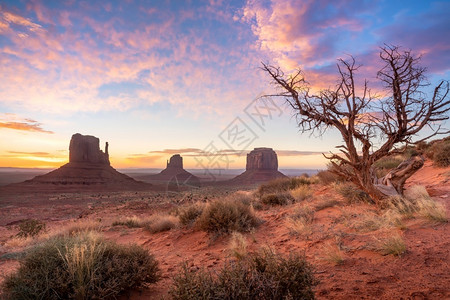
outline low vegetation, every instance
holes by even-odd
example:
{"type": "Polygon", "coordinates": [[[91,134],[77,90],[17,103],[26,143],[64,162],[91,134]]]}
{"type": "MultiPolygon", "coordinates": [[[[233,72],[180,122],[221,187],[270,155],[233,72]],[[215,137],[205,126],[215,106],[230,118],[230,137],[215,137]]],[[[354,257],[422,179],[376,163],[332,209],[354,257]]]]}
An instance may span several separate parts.
{"type": "Polygon", "coordinates": [[[316,180],[305,176],[300,177],[282,178],[276,179],[260,185],[256,193],[257,196],[261,197],[267,194],[275,194],[280,192],[284,192],[288,191],[293,190],[303,185],[309,185],[316,182],[316,180]]]}
{"type": "Polygon", "coordinates": [[[36,236],[42,232],[46,230],[46,224],[39,220],[33,219],[29,219],[21,222],[18,226],[19,232],[17,233],[17,237],[21,238],[32,237],[36,236]]]}
{"type": "Polygon", "coordinates": [[[362,203],[371,203],[372,201],[368,194],[365,192],[357,188],[353,183],[347,182],[345,183],[335,183],[334,185],[334,189],[343,197],[347,204],[362,203]]]}
{"type": "Polygon", "coordinates": [[[256,216],[251,205],[238,200],[224,199],[217,200],[210,203],[206,206],[197,221],[198,228],[207,232],[218,235],[223,234],[228,234],[234,231],[245,232],[257,226],[260,222],[256,216]]]}
{"type": "Polygon", "coordinates": [[[345,256],[343,251],[342,251],[338,245],[334,245],[328,244],[323,248],[323,259],[335,265],[339,265],[343,264],[345,260],[345,256]]]}
{"type": "Polygon", "coordinates": [[[204,206],[203,204],[195,203],[197,204],[192,204],[188,206],[179,208],[177,214],[180,220],[180,223],[184,226],[192,226],[200,216],[203,212],[204,206]]]}
{"type": "Polygon", "coordinates": [[[440,167],[446,167],[450,166],[450,137],[448,137],[442,140],[434,141],[427,145],[427,148],[425,152],[426,156],[432,160],[434,165],[440,167]]]}
{"type": "Polygon", "coordinates": [[[246,239],[244,235],[238,232],[233,232],[230,239],[229,248],[231,252],[232,257],[233,256],[237,259],[242,259],[246,257],[248,253],[247,248],[247,243],[246,239]]]}
{"type": "Polygon", "coordinates": [[[390,255],[399,256],[406,252],[406,245],[403,239],[400,235],[396,234],[394,235],[393,235],[377,241],[376,250],[377,250],[383,255],[390,255]]]}
{"type": "Polygon", "coordinates": [[[284,257],[269,250],[256,254],[250,255],[245,259],[231,262],[226,262],[223,268],[213,274],[202,269],[190,269],[186,263],[182,267],[180,273],[175,276],[174,283],[170,293],[173,298],[181,300],[198,299],[314,299],[313,287],[319,282],[314,278],[312,268],[302,255],[292,254],[288,257],[284,257]]]}
{"type": "Polygon", "coordinates": [[[122,246],[104,240],[93,232],[79,234],[69,237],[57,237],[33,248],[25,257],[16,273],[7,277],[3,283],[4,297],[8,299],[93,299],[116,298],[121,292],[144,285],[157,282],[160,278],[158,264],[154,257],[145,250],[137,246],[122,246]]]}
{"type": "Polygon", "coordinates": [[[177,227],[178,225],[179,219],[176,217],[171,215],[161,214],[155,214],[157,215],[152,215],[149,219],[145,221],[144,225],[144,229],[150,232],[151,233],[157,233],[161,232],[168,231],[177,227]]]}
{"type": "Polygon", "coordinates": [[[294,199],[289,192],[279,192],[278,193],[274,193],[266,194],[261,197],[261,203],[267,205],[273,206],[280,205],[287,205],[293,203],[294,199]]]}
{"type": "Polygon", "coordinates": [[[303,206],[295,210],[293,214],[286,218],[285,223],[291,234],[300,235],[300,236],[309,237],[312,233],[312,223],[314,219],[314,209],[309,206],[303,206]]]}

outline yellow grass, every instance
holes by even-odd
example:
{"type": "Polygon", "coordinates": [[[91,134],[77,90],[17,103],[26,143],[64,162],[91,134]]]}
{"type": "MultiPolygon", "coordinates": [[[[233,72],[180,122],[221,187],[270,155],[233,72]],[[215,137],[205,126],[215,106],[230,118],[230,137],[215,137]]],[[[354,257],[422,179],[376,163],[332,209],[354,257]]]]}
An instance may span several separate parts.
{"type": "Polygon", "coordinates": [[[248,252],[247,251],[247,243],[246,239],[244,235],[238,232],[233,232],[229,243],[229,248],[231,252],[231,255],[238,259],[241,259],[247,256],[248,252]]]}

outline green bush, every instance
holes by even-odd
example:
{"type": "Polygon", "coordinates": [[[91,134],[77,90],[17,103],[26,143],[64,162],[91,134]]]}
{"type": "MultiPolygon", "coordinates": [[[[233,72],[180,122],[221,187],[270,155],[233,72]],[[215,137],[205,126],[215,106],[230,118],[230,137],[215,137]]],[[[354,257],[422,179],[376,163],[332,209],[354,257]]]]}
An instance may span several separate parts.
{"type": "Polygon", "coordinates": [[[287,258],[270,251],[266,251],[259,254],[249,256],[244,259],[233,262],[226,262],[223,268],[217,272],[215,277],[210,273],[203,270],[195,270],[191,269],[184,263],[180,273],[175,276],[173,285],[170,291],[171,296],[177,300],[202,299],[256,299],[260,300],[279,299],[314,299],[313,287],[318,283],[313,274],[312,268],[306,261],[304,257],[297,254],[292,254],[287,258]]]}
{"type": "Polygon", "coordinates": [[[294,189],[302,185],[309,185],[314,181],[310,178],[302,176],[302,177],[281,178],[270,181],[259,186],[257,193],[258,196],[261,197],[266,194],[270,194],[287,191],[294,189]]]}
{"type": "Polygon", "coordinates": [[[287,192],[280,192],[276,193],[263,195],[261,198],[261,201],[263,204],[275,206],[273,205],[286,205],[293,202],[294,198],[287,192]]]}
{"type": "Polygon", "coordinates": [[[18,226],[19,231],[17,234],[18,237],[24,237],[22,238],[28,237],[32,237],[38,235],[40,232],[45,231],[46,225],[46,224],[38,220],[34,219],[29,219],[21,222],[18,226]]]}
{"type": "Polygon", "coordinates": [[[197,224],[200,229],[210,233],[219,234],[225,234],[230,233],[233,231],[243,232],[248,231],[252,228],[256,227],[259,223],[259,221],[255,215],[251,206],[240,201],[230,200],[217,200],[207,205],[198,219],[197,224]]]}
{"type": "Polygon", "coordinates": [[[22,261],[17,273],[6,277],[3,283],[4,297],[8,299],[101,299],[115,298],[120,292],[151,283],[156,283],[160,279],[158,264],[154,257],[145,250],[137,246],[124,246],[103,240],[94,233],[90,232],[70,237],[60,237],[49,240],[43,244],[37,246],[30,251],[22,261]]]}

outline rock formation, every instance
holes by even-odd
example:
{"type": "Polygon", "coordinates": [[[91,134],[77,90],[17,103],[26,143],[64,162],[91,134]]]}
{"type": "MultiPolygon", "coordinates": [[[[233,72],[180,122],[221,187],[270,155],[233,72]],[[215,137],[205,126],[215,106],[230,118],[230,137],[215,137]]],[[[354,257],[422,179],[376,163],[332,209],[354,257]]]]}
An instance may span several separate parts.
{"type": "Polygon", "coordinates": [[[183,169],[183,158],[178,154],[174,154],[167,163],[166,169],[155,175],[149,175],[140,177],[139,179],[149,182],[157,184],[162,184],[167,185],[169,189],[173,190],[177,190],[181,188],[200,187],[200,182],[199,178],[195,176],[183,169]]]}
{"type": "Polygon", "coordinates": [[[99,145],[99,139],[93,136],[77,134],[72,135],[69,148],[69,163],[68,163],[53,171],[18,184],[26,187],[41,189],[59,189],[80,191],[78,190],[93,189],[108,190],[149,189],[152,185],[137,181],[130,177],[117,171],[110,166],[108,147],[108,143],[106,143],[105,152],[101,151],[99,145]]]}
{"type": "Polygon", "coordinates": [[[256,148],[247,155],[246,171],[238,176],[232,179],[231,182],[237,184],[242,183],[246,184],[263,182],[282,177],[286,177],[285,175],[278,171],[278,161],[276,152],[271,148],[256,148]]]}
{"type": "Polygon", "coordinates": [[[73,135],[70,142],[69,151],[69,162],[89,163],[98,164],[105,164],[110,165],[108,149],[108,142],[106,142],[105,149],[105,153],[99,149],[99,139],[93,136],[86,135],[82,135],[78,133],[73,135]]]}

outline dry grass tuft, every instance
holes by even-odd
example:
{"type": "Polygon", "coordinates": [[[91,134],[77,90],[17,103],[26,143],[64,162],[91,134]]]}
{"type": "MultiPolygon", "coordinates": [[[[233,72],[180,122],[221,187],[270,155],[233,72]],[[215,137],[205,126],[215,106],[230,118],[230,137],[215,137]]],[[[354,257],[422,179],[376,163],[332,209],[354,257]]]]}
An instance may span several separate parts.
{"type": "Polygon", "coordinates": [[[399,256],[406,252],[406,245],[403,239],[400,235],[396,234],[395,234],[391,236],[377,241],[376,249],[383,255],[390,255],[399,256]]]}
{"type": "Polygon", "coordinates": [[[290,191],[291,196],[294,198],[296,202],[299,202],[307,199],[311,197],[313,193],[309,185],[302,185],[290,191]]]}
{"type": "Polygon", "coordinates": [[[315,203],[314,207],[316,211],[319,211],[327,208],[332,207],[339,205],[339,201],[336,200],[336,199],[328,197],[327,198],[323,197],[320,200],[315,203]]]}
{"type": "Polygon", "coordinates": [[[143,226],[145,229],[151,233],[157,233],[161,232],[168,231],[177,227],[179,221],[177,217],[175,216],[169,215],[155,214],[157,215],[153,215],[144,221],[143,226]]]}
{"type": "Polygon", "coordinates": [[[180,220],[180,223],[184,226],[192,226],[200,216],[202,213],[205,206],[204,204],[200,203],[196,203],[191,205],[184,207],[179,208],[177,213],[180,220]]]}
{"type": "Polygon", "coordinates": [[[237,259],[241,259],[245,258],[248,254],[247,247],[247,243],[246,239],[244,235],[238,232],[233,232],[230,240],[229,247],[231,251],[232,256],[233,256],[237,259]]]}
{"type": "Polygon", "coordinates": [[[130,228],[138,228],[143,226],[142,223],[141,219],[136,216],[132,216],[122,220],[112,222],[112,226],[126,226],[130,228]]]}
{"type": "Polygon", "coordinates": [[[337,193],[344,197],[345,201],[349,204],[360,203],[371,203],[372,201],[371,199],[366,192],[363,191],[356,187],[353,183],[347,182],[343,183],[335,183],[333,186],[337,193]]]}
{"type": "Polygon", "coordinates": [[[335,265],[340,265],[341,263],[342,265],[345,260],[345,256],[344,252],[340,249],[338,245],[334,245],[328,244],[324,246],[323,251],[323,259],[335,265]]]}
{"type": "Polygon", "coordinates": [[[301,236],[308,237],[313,233],[312,223],[314,219],[314,210],[309,206],[304,206],[295,210],[294,213],[285,220],[285,223],[291,234],[299,235],[301,236]]]}

